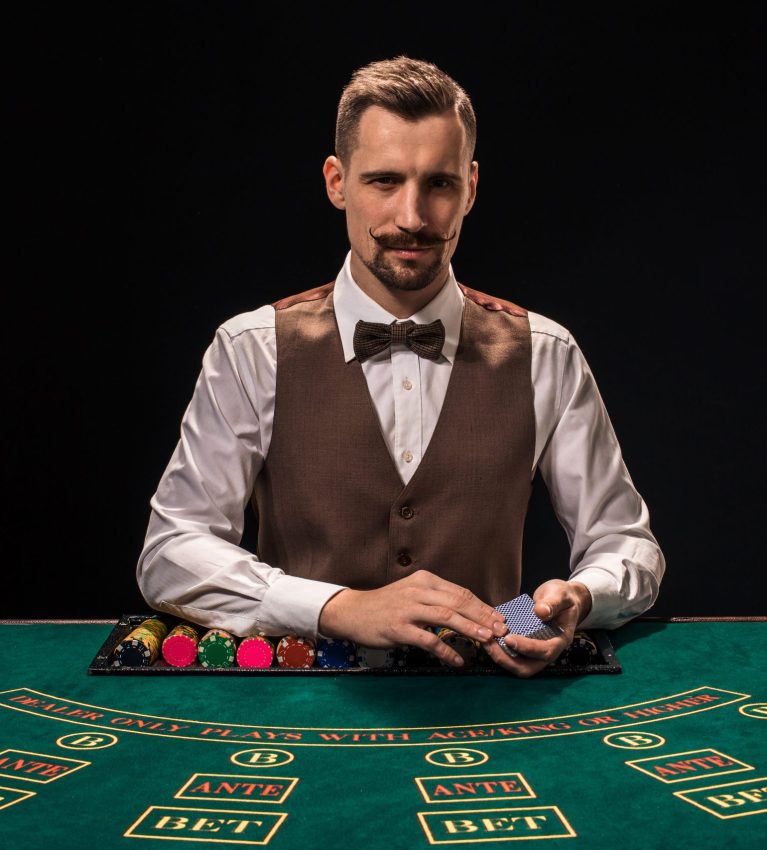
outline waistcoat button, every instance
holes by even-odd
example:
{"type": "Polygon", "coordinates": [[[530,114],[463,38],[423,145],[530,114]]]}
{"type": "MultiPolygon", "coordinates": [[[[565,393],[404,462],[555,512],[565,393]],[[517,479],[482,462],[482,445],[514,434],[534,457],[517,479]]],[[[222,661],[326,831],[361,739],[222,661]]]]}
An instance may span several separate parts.
{"type": "Polygon", "coordinates": [[[407,519],[411,519],[414,515],[414,511],[411,507],[407,506],[400,507],[400,514],[403,518],[407,519]]]}
{"type": "Polygon", "coordinates": [[[402,552],[398,555],[397,560],[398,564],[404,567],[411,565],[412,559],[410,555],[406,552],[402,552]]]}

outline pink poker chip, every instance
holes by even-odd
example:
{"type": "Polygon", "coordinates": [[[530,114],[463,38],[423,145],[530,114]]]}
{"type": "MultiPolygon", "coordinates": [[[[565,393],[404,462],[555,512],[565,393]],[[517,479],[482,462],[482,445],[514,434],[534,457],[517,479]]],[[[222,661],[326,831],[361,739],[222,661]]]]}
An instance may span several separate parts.
{"type": "Polygon", "coordinates": [[[185,667],[190,665],[197,660],[197,643],[189,636],[177,634],[167,637],[162,645],[162,653],[163,657],[168,664],[175,667],[185,667]]]}
{"type": "Polygon", "coordinates": [[[237,652],[237,662],[239,667],[263,668],[267,668],[271,666],[274,658],[274,648],[270,641],[264,637],[258,636],[245,638],[241,643],[237,652]]]}

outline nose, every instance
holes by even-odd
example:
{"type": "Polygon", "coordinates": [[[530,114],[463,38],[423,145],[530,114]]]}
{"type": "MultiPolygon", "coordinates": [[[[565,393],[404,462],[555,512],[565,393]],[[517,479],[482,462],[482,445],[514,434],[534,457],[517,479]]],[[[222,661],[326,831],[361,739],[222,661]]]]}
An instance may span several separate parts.
{"type": "Polygon", "coordinates": [[[425,201],[421,189],[416,185],[405,183],[398,194],[398,204],[395,219],[395,224],[400,230],[412,233],[420,231],[427,223],[427,217],[425,207],[425,201]]]}

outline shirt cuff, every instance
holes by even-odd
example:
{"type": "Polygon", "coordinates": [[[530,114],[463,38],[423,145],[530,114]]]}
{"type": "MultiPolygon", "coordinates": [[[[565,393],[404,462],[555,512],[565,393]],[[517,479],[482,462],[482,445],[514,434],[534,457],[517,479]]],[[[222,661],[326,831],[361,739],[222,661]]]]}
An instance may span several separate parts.
{"type": "Polygon", "coordinates": [[[575,574],[570,576],[570,581],[578,581],[587,587],[591,595],[592,605],[590,612],[582,622],[578,624],[577,629],[600,628],[616,628],[626,621],[619,616],[621,606],[620,589],[614,576],[599,568],[584,568],[575,574]]]}
{"type": "Polygon", "coordinates": [[[272,583],[264,595],[259,606],[258,617],[259,630],[268,635],[283,635],[287,633],[316,640],[318,633],[318,621],[322,609],[329,599],[345,588],[344,586],[287,575],[283,575],[272,583]]]}

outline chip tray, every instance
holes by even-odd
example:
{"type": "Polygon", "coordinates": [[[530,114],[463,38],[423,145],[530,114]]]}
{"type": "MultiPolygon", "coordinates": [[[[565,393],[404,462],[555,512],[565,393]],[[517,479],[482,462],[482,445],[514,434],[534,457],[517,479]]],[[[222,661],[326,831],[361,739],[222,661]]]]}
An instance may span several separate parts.
{"type": "MultiPolygon", "coordinates": [[[[449,668],[438,663],[434,666],[413,666],[378,668],[355,667],[345,668],[325,668],[316,666],[300,669],[284,668],[275,664],[268,668],[256,668],[235,666],[224,668],[205,667],[197,663],[184,667],[173,667],[161,659],[150,666],[112,666],[112,655],[117,644],[133,629],[146,619],[158,615],[154,612],[136,615],[124,613],[115,624],[110,634],[86,669],[88,673],[94,675],[207,675],[273,676],[382,675],[386,676],[419,675],[453,676],[472,675],[511,675],[498,666],[477,664],[460,668],[449,668]]],[[[585,631],[597,647],[597,658],[586,664],[554,664],[543,669],[537,676],[569,676],[591,674],[615,674],[623,672],[606,630],[595,629],[585,631]]],[[[170,629],[179,622],[170,616],[162,615],[162,619],[170,629]]]]}

